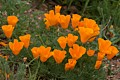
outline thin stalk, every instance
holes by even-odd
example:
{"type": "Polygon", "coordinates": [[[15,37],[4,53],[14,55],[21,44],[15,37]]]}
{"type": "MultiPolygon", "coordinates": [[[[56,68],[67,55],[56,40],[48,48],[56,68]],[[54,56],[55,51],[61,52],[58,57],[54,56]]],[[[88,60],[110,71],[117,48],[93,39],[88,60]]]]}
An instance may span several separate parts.
{"type": "Polygon", "coordinates": [[[35,74],[36,75],[33,80],[36,80],[36,78],[40,65],[40,61],[38,61],[38,66],[36,71],[35,74]]]}
{"type": "Polygon", "coordinates": [[[0,49],[1,51],[4,50],[2,51],[8,50],[9,51],[11,49],[0,49]]]}
{"type": "Polygon", "coordinates": [[[35,60],[37,59],[35,58],[33,59],[27,64],[28,66],[35,60]]]}
{"type": "Polygon", "coordinates": [[[87,0],[84,7],[82,14],[83,15],[87,7],[90,0],[87,0]]]}
{"type": "Polygon", "coordinates": [[[68,6],[68,8],[69,10],[71,5],[73,1],[74,0],[70,0],[70,2],[68,6]]]}
{"type": "Polygon", "coordinates": [[[41,45],[45,45],[40,35],[38,36],[40,40],[40,42],[43,44],[41,45]]]}
{"type": "Polygon", "coordinates": [[[31,71],[29,66],[28,67],[29,73],[30,75],[30,79],[31,77],[31,71]]]}

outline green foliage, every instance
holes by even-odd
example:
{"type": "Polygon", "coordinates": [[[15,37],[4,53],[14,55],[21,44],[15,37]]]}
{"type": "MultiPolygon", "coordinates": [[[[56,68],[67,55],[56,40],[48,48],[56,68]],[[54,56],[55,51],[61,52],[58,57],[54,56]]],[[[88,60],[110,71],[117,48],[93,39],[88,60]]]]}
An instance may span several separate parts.
{"type": "Polygon", "coordinates": [[[99,69],[100,70],[95,70],[93,66],[96,64],[94,64],[95,62],[95,57],[92,58],[87,56],[88,55],[84,55],[79,61],[78,59],[78,62],[74,70],[69,71],[65,72],[64,69],[64,64],[68,61],[66,60],[68,59],[64,60],[64,62],[60,64],[56,64],[55,62],[53,63],[54,62],[50,62],[50,58],[44,66],[43,67],[41,63],[41,67],[40,70],[42,73],[40,74],[47,74],[46,77],[50,79],[54,79],[65,80],[75,80],[73,79],[78,80],[90,80],[88,79],[94,80],[98,79],[99,80],[104,80],[106,76],[106,75],[103,68],[99,69]],[[101,77],[98,76],[102,75],[101,76],[101,77]],[[44,70],[46,71],[41,71],[44,70]]]}
{"type": "Polygon", "coordinates": [[[0,80],[5,79],[7,73],[8,75],[10,73],[10,69],[8,64],[5,59],[4,59],[0,57],[0,79],[2,79],[0,80]]]}
{"type": "MultiPolygon", "coordinates": [[[[14,15],[18,16],[19,20],[14,31],[11,39],[9,41],[8,38],[7,40],[0,27],[0,41],[5,40],[8,42],[11,41],[13,42],[13,39],[19,39],[19,36],[23,35],[27,33],[31,34],[31,43],[29,48],[27,49],[22,49],[22,50],[18,56],[13,55],[11,51],[10,52],[9,47],[3,48],[5,47],[0,47],[0,51],[1,51],[5,54],[3,55],[8,55],[10,56],[8,60],[8,61],[0,57],[0,80],[2,80],[6,79],[6,73],[10,75],[9,79],[12,80],[27,80],[25,79],[32,80],[41,80],[39,79],[45,80],[43,79],[50,80],[105,80],[106,74],[104,68],[103,69],[104,63],[102,66],[99,70],[95,70],[94,67],[96,59],[96,57],[90,57],[85,54],[82,58],[79,59],[75,67],[75,69],[68,71],[65,72],[64,67],[67,62],[68,58],[70,58],[71,58],[67,51],[67,53],[68,57],[66,57],[62,64],[56,64],[56,63],[52,56],[51,58],[46,61],[48,62],[43,63],[38,59],[39,60],[34,59],[32,55],[31,50],[34,46],[39,47],[40,45],[49,46],[53,49],[52,50],[56,49],[61,49],[57,41],[58,37],[61,36],[67,36],[68,33],[72,33],[77,35],[79,34],[74,31],[73,32],[70,28],[70,31],[57,28],[58,27],[51,27],[50,30],[46,30],[45,25],[43,20],[39,19],[39,17],[41,18],[42,17],[43,19],[43,12],[38,10],[33,10],[31,4],[35,0],[0,0],[1,5],[0,10],[0,26],[7,24],[7,19],[6,21],[7,16],[12,15],[14,15]],[[22,61],[24,57],[28,57],[27,58],[26,62],[22,61]]],[[[111,40],[114,44],[118,43],[120,41],[119,37],[120,29],[119,31],[120,13],[119,11],[120,7],[120,1],[114,0],[101,0],[103,1],[96,0],[90,1],[92,0],[80,0],[82,1],[76,0],[52,0],[55,2],[63,6],[67,6],[67,8],[65,12],[64,9],[62,13],[67,14],[68,12],[71,13],[76,13],[80,14],[84,17],[88,17],[96,20],[97,22],[101,24],[101,32],[104,32],[99,36],[107,39],[107,38],[111,40]],[[115,34],[114,38],[110,38],[107,34],[107,32],[111,32],[115,34]],[[114,25],[114,28],[110,29],[110,25],[114,25]],[[77,11],[73,12],[69,12],[74,9],[77,11]],[[106,27],[106,28],[103,27],[107,26],[106,27]]],[[[84,45],[88,48],[90,47],[96,50],[97,50],[97,44],[96,46],[97,41],[88,45],[84,45]]],[[[45,0],[41,0],[41,4],[45,2],[45,0]]],[[[77,43],[80,45],[83,45],[78,41],[77,43]]],[[[66,49],[68,52],[68,45],[66,49]]]]}
{"type": "Polygon", "coordinates": [[[25,68],[25,64],[21,63],[16,63],[18,62],[14,63],[16,62],[6,61],[4,58],[0,57],[0,79],[3,80],[8,80],[6,79],[15,80],[19,80],[17,79],[21,80],[25,80],[25,76],[26,72],[25,68]],[[11,66],[10,67],[10,65],[11,65],[11,66]]]}
{"type": "MultiPolygon", "coordinates": [[[[93,0],[95,1],[89,0],[80,0],[82,1],[76,0],[54,0],[52,1],[56,3],[56,5],[58,4],[62,6],[66,6],[67,7],[66,9],[68,12],[77,13],[84,17],[88,17],[96,20],[97,22],[102,23],[102,26],[104,23],[104,27],[106,25],[109,20],[110,17],[112,17],[110,21],[111,24],[110,23],[109,25],[112,25],[110,24],[117,26],[119,27],[120,26],[118,22],[120,21],[119,16],[120,18],[119,14],[120,15],[119,11],[120,9],[120,0],[100,0],[102,1],[98,0],[93,0]],[[72,11],[77,10],[74,12],[72,11]]],[[[63,12],[64,14],[64,10],[65,10],[64,8],[63,12]]],[[[49,5],[51,5],[50,3],[49,5]]]]}

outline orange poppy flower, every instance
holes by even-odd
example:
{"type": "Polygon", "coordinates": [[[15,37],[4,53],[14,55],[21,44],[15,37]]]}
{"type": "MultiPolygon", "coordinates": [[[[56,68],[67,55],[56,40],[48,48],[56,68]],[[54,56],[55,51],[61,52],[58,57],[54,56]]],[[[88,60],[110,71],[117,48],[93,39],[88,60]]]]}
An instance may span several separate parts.
{"type": "Polygon", "coordinates": [[[93,30],[93,34],[91,34],[91,37],[90,35],[88,41],[91,42],[95,39],[98,34],[99,36],[100,30],[99,32],[100,29],[94,20],[86,18],[84,18],[84,20],[79,22],[78,27],[82,27],[89,28],[93,30]]]}
{"type": "Polygon", "coordinates": [[[111,41],[102,39],[103,38],[98,38],[99,51],[106,54],[110,54],[110,52],[109,48],[111,45],[112,44],[111,41]]]}
{"type": "Polygon", "coordinates": [[[77,41],[78,37],[79,36],[75,36],[72,34],[68,34],[67,40],[69,48],[70,46],[71,48],[76,41],[77,41]]]}
{"type": "Polygon", "coordinates": [[[49,26],[56,26],[58,24],[58,20],[60,15],[60,13],[56,13],[56,15],[53,10],[50,10],[48,15],[47,13],[44,14],[46,18],[43,20],[47,21],[45,22],[46,26],[46,28],[49,28],[49,26]]]}
{"type": "Polygon", "coordinates": [[[11,38],[13,30],[14,30],[14,26],[13,28],[12,25],[4,25],[3,24],[2,29],[4,33],[7,38],[11,38]]]}
{"type": "Polygon", "coordinates": [[[59,5],[55,6],[55,13],[60,13],[61,7],[62,6],[59,5]]]}
{"type": "Polygon", "coordinates": [[[67,40],[68,39],[63,36],[62,36],[57,39],[57,40],[59,44],[62,49],[65,49],[67,41],[67,40]]]}
{"type": "Polygon", "coordinates": [[[31,35],[30,34],[26,34],[28,35],[20,36],[19,39],[24,43],[24,47],[27,48],[29,47],[30,39],[31,35]]]}
{"type": "Polygon", "coordinates": [[[40,46],[39,48],[40,58],[41,62],[46,62],[48,58],[49,58],[53,55],[50,53],[51,47],[49,47],[45,48],[44,46],[40,46]]]}
{"type": "Polygon", "coordinates": [[[93,50],[89,49],[87,52],[88,57],[89,56],[93,56],[95,52],[95,50],[93,50]]]}
{"type": "Polygon", "coordinates": [[[96,23],[95,20],[90,19],[86,18],[84,18],[84,26],[82,27],[85,27],[93,29],[93,31],[99,31],[100,29],[96,23]]]}
{"type": "Polygon", "coordinates": [[[92,34],[93,36],[93,29],[89,28],[81,27],[79,27],[79,31],[78,31],[80,35],[80,38],[82,43],[86,43],[91,37],[92,34]]]}
{"type": "Polygon", "coordinates": [[[13,26],[14,28],[17,22],[18,22],[18,18],[15,16],[8,16],[7,18],[8,24],[13,26]]]}
{"type": "Polygon", "coordinates": [[[98,55],[97,60],[102,61],[105,55],[105,53],[99,52],[98,51],[98,55]]]}
{"type": "Polygon", "coordinates": [[[81,16],[77,14],[72,14],[71,23],[72,21],[72,26],[74,29],[78,26],[79,22],[79,21],[81,18],[81,16]]]}
{"type": "Polygon", "coordinates": [[[53,56],[56,62],[59,64],[63,61],[65,57],[66,51],[63,51],[55,49],[53,52],[53,56]]]}
{"type": "Polygon", "coordinates": [[[31,50],[32,54],[34,58],[38,59],[40,55],[39,50],[39,48],[37,47],[33,47],[31,50]]]}
{"type": "Polygon", "coordinates": [[[95,69],[99,69],[102,63],[102,61],[96,61],[95,68],[95,69]]]}
{"type": "Polygon", "coordinates": [[[74,69],[75,66],[77,62],[75,59],[68,59],[68,63],[65,64],[65,71],[71,70],[74,69]]]}
{"type": "Polygon", "coordinates": [[[111,54],[107,54],[107,59],[109,59],[109,60],[113,58],[119,51],[118,50],[115,46],[110,46],[110,50],[111,54]]]}
{"type": "Polygon", "coordinates": [[[15,38],[13,43],[11,42],[9,42],[9,46],[12,51],[14,55],[18,55],[22,49],[24,44],[23,42],[18,42],[17,38],[16,40],[15,38]]]}
{"type": "Polygon", "coordinates": [[[65,15],[67,16],[63,15],[60,15],[60,16],[58,20],[60,24],[63,29],[67,29],[70,21],[70,15],[65,15]]]}
{"type": "Polygon", "coordinates": [[[73,44],[73,49],[71,48],[69,48],[69,52],[73,59],[77,60],[83,56],[81,55],[84,55],[86,51],[86,49],[84,47],[80,46],[77,44],[73,44]]]}

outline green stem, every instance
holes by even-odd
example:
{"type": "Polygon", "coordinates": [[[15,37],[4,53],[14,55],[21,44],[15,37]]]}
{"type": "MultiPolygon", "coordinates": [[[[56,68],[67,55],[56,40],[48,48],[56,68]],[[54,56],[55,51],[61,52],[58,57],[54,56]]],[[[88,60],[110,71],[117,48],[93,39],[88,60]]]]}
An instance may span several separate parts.
{"type": "Polygon", "coordinates": [[[29,73],[30,75],[30,79],[31,77],[31,71],[29,66],[28,67],[29,73]]]}
{"type": "Polygon", "coordinates": [[[27,64],[28,66],[35,60],[37,59],[35,58],[33,59],[27,64]]]}
{"type": "Polygon", "coordinates": [[[2,51],[8,50],[9,51],[11,49],[0,49],[1,51],[4,50],[2,51]]]}
{"type": "Polygon", "coordinates": [[[38,61],[38,65],[37,69],[35,73],[35,76],[33,80],[36,80],[37,75],[40,65],[40,61],[38,61]]]}
{"type": "Polygon", "coordinates": [[[38,36],[43,46],[44,45],[45,45],[40,35],[38,36]]]}
{"type": "Polygon", "coordinates": [[[83,15],[87,7],[90,0],[87,0],[84,7],[82,15],[83,15]]]}
{"type": "Polygon", "coordinates": [[[68,6],[68,8],[69,10],[71,5],[73,1],[74,0],[70,0],[70,2],[68,6]]]}

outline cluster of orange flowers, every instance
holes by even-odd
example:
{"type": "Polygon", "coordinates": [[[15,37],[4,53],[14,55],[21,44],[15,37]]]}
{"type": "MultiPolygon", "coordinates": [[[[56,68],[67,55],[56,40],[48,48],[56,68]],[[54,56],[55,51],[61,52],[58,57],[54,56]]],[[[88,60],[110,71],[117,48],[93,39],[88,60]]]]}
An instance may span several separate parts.
{"type": "Polygon", "coordinates": [[[73,69],[75,66],[77,62],[76,60],[77,60],[81,57],[82,57],[83,54],[85,54],[86,50],[84,47],[80,46],[77,44],[75,44],[76,40],[77,42],[78,36],[74,36],[73,34],[68,34],[68,36],[66,37],[62,36],[57,39],[59,40],[57,40],[61,48],[64,50],[66,46],[67,43],[68,45],[70,48],[69,47],[69,52],[72,57],[72,59],[68,59],[68,63],[65,64],[65,70],[73,69]],[[72,49],[72,47],[73,47],[73,48],[72,49]]]}
{"type": "Polygon", "coordinates": [[[65,57],[66,51],[62,51],[57,49],[53,49],[55,50],[51,52],[50,49],[51,51],[51,47],[44,48],[46,47],[43,46],[39,46],[41,47],[33,47],[31,50],[34,57],[35,59],[36,57],[36,59],[40,57],[41,62],[43,62],[47,61],[47,59],[51,57],[52,56],[53,56],[56,62],[56,63],[60,64],[63,60],[65,57]]]}
{"type": "MultiPolygon", "coordinates": [[[[82,47],[84,46],[80,46],[77,44],[75,44],[76,39],[77,41],[77,36],[74,36],[74,38],[72,37],[71,39],[63,37],[64,36],[62,36],[58,38],[58,42],[61,48],[64,49],[65,49],[66,45],[67,42],[69,47],[71,47],[69,48],[69,52],[72,57],[72,59],[70,59],[69,58],[68,63],[65,64],[65,70],[73,69],[75,66],[77,62],[76,60],[80,59],[86,52],[86,48],[82,47]],[[69,45],[70,43],[72,45],[70,46],[69,45]],[[72,46],[74,48],[71,48],[72,46]]],[[[107,55],[107,59],[109,60],[113,58],[119,51],[118,50],[115,46],[111,46],[111,42],[109,40],[105,40],[101,38],[98,38],[99,52],[98,53],[97,60],[95,65],[95,69],[99,69],[102,63],[102,61],[105,55],[107,55]]],[[[95,50],[88,49],[87,51],[87,55],[89,56],[93,56],[95,52],[95,50]]],[[[67,35],[71,35],[73,34],[69,34],[67,35]]]]}
{"type": "MultiPolygon", "coordinates": [[[[78,59],[80,59],[86,52],[88,56],[93,56],[95,52],[95,50],[89,49],[88,50],[84,47],[83,46],[79,46],[76,42],[78,40],[78,36],[74,35],[70,33],[66,36],[60,36],[57,40],[59,44],[62,49],[62,50],[55,49],[52,51],[51,52],[51,47],[39,46],[41,47],[33,47],[31,50],[32,53],[34,58],[36,59],[40,58],[41,62],[45,62],[51,57],[53,57],[57,64],[63,63],[62,62],[66,56],[67,52],[66,50],[65,52],[66,45],[68,45],[69,49],[68,53],[69,52],[71,56],[71,59],[68,59],[68,63],[65,64],[65,71],[70,70],[74,69],[74,68],[76,64],[78,59]]],[[[81,16],[77,14],[72,14],[71,22],[72,26],[73,29],[79,33],[80,37],[80,41],[84,44],[87,42],[92,42],[100,32],[100,29],[94,20],[86,18],[84,18],[82,22],[81,20],[80,22],[81,16]]],[[[47,12],[45,15],[46,19],[45,17],[46,22],[45,22],[47,30],[50,26],[57,26],[59,23],[63,29],[67,29],[69,25],[70,19],[70,15],[61,15],[60,12],[61,6],[55,6],[55,12],[54,10],[50,10],[48,14],[47,12]]],[[[106,55],[108,59],[112,59],[119,51],[118,50],[115,46],[111,46],[112,43],[108,40],[105,40],[101,38],[98,38],[98,42],[99,48],[98,57],[95,65],[95,69],[99,69],[102,63],[102,60],[104,57],[106,55]]],[[[20,42],[16,39],[14,39],[14,42],[9,42],[9,46],[12,51],[14,55],[18,55],[22,49],[23,47],[28,48],[30,44],[30,39],[31,35],[29,34],[27,34],[23,36],[19,36],[20,42]]],[[[17,22],[18,22],[18,18],[15,16],[8,16],[7,20],[9,25],[4,25],[3,24],[2,29],[5,34],[7,38],[10,38],[17,22]]]]}
{"type": "MultiPolygon", "coordinates": [[[[9,42],[9,46],[12,51],[14,55],[18,55],[22,49],[24,45],[25,48],[28,48],[30,40],[31,35],[29,34],[25,34],[27,35],[21,36],[18,38],[22,41],[20,42],[18,42],[17,38],[16,40],[15,38],[13,43],[11,42],[9,42]]],[[[9,16],[7,17],[8,25],[4,25],[3,24],[2,29],[4,33],[7,38],[11,38],[12,34],[17,22],[19,21],[17,17],[15,16],[9,16]]],[[[1,44],[5,46],[7,45],[2,42],[1,43],[1,44]]]]}
{"type": "Polygon", "coordinates": [[[25,48],[28,48],[29,47],[30,39],[31,35],[29,34],[25,34],[27,35],[20,36],[19,38],[21,42],[18,42],[17,38],[16,40],[15,38],[13,43],[11,42],[9,42],[9,46],[12,51],[14,55],[18,55],[22,49],[24,45],[25,48]]]}
{"type": "MultiPolygon", "coordinates": [[[[40,57],[41,62],[43,62],[48,61],[46,60],[52,56],[53,56],[54,60],[55,58],[56,63],[60,64],[64,59],[66,55],[66,51],[64,50],[66,47],[67,42],[69,44],[67,45],[71,48],[69,48],[69,52],[72,58],[70,59],[68,59],[68,63],[65,64],[65,68],[66,72],[68,70],[74,69],[75,66],[77,62],[77,60],[81,58],[86,52],[86,48],[82,47],[84,46],[79,46],[79,45],[74,43],[77,41],[78,37],[79,36],[75,36],[72,34],[68,34],[68,36],[66,37],[62,36],[57,39],[59,40],[57,40],[60,46],[63,50],[54,49],[54,51],[50,51],[51,49],[51,47],[44,48],[46,47],[42,46],[38,47],[33,47],[31,50],[34,57],[34,58],[38,58],[40,57]]],[[[111,59],[119,52],[117,48],[115,46],[111,46],[111,42],[108,40],[104,40],[101,38],[98,39],[99,51],[101,52],[98,52],[98,58],[95,65],[95,69],[99,69],[102,63],[102,59],[104,58],[105,54],[107,54],[107,58],[110,59],[111,59]]],[[[88,51],[87,49],[87,55],[89,56],[93,56],[95,52],[95,50],[93,50],[89,49],[88,51]]]]}
{"type": "Polygon", "coordinates": [[[45,22],[47,30],[50,26],[57,26],[59,23],[61,25],[63,29],[69,28],[68,27],[70,20],[70,15],[65,15],[67,16],[63,15],[60,15],[60,12],[61,6],[57,5],[59,6],[55,6],[55,13],[54,10],[50,10],[48,15],[48,13],[46,13],[44,14],[46,18],[45,17],[46,22],[45,22]]]}
{"type": "Polygon", "coordinates": [[[80,15],[76,14],[72,14],[72,19],[70,15],[61,15],[60,12],[61,6],[57,5],[59,6],[55,6],[55,12],[54,10],[50,10],[49,13],[45,13],[44,16],[45,14],[45,18],[46,22],[45,22],[47,30],[50,26],[57,26],[59,23],[63,29],[67,29],[69,25],[70,21],[70,17],[71,19],[71,24],[73,29],[78,31],[80,35],[81,39],[82,44],[83,43],[86,43],[87,41],[91,42],[92,41],[96,38],[97,35],[99,35],[100,31],[99,32],[100,29],[94,20],[86,18],[85,17],[83,21],[80,21],[81,17],[80,15]]]}
{"type": "Polygon", "coordinates": [[[57,39],[59,40],[57,40],[60,45],[62,49],[65,49],[67,42],[68,44],[69,45],[67,46],[72,47],[75,42],[77,41],[78,37],[79,36],[75,36],[72,34],[68,34],[68,36],[66,37],[62,36],[57,39]]]}
{"type": "Polygon", "coordinates": [[[12,34],[13,31],[15,27],[17,22],[18,22],[18,18],[15,16],[9,16],[7,17],[8,25],[4,25],[3,24],[2,29],[7,38],[11,38],[12,34]]]}
{"type": "Polygon", "coordinates": [[[112,42],[108,40],[105,40],[101,38],[98,38],[98,42],[99,48],[98,56],[95,66],[96,69],[100,69],[99,68],[102,63],[102,61],[105,55],[106,55],[108,60],[112,59],[119,51],[118,50],[115,46],[111,46],[112,42]]]}
{"type": "MultiPolygon", "coordinates": [[[[80,36],[80,39],[83,44],[87,42],[92,42],[100,32],[100,27],[99,29],[98,24],[96,24],[95,20],[90,19],[86,18],[84,18],[84,19],[80,21],[81,17],[80,15],[76,14],[72,14],[72,19],[70,15],[61,15],[60,12],[61,6],[57,5],[59,6],[55,6],[55,12],[54,10],[50,10],[49,13],[45,13],[45,18],[46,22],[45,22],[47,30],[50,26],[58,26],[60,24],[63,29],[67,29],[70,24],[69,24],[71,19],[71,25],[72,27],[76,32],[77,30],[80,36]]],[[[66,37],[62,36],[57,39],[59,40],[57,40],[60,46],[63,50],[65,49],[67,42],[69,47],[69,52],[72,57],[72,59],[69,59],[67,64],[66,62],[65,68],[66,70],[73,69],[76,63],[76,59],[77,60],[81,57],[86,53],[86,49],[84,47],[80,46],[77,44],[75,44],[76,40],[77,42],[78,36],[75,36],[71,34],[68,34],[68,37],[66,37]]],[[[102,59],[103,59],[106,54],[108,59],[112,59],[119,51],[118,50],[115,46],[111,46],[111,42],[109,40],[105,40],[101,38],[98,39],[99,50],[98,54],[98,58],[95,65],[95,69],[99,69],[99,67],[100,67],[102,63],[102,59]]],[[[93,56],[95,52],[95,50],[92,50],[91,49],[87,50],[88,57],[89,56],[93,56]]]]}
{"type": "Polygon", "coordinates": [[[57,39],[59,40],[57,40],[63,50],[54,49],[54,51],[50,51],[51,49],[51,47],[44,48],[46,47],[42,46],[38,47],[33,47],[31,50],[33,54],[34,58],[36,58],[40,57],[41,62],[45,62],[46,60],[52,56],[53,56],[54,60],[55,58],[56,63],[60,64],[64,59],[66,55],[66,51],[64,50],[66,46],[66,44],[67,42],[69,47],[74,47],[69,49],[70,54],[72,57],[72,59],[68,59],[68,63],[65,64],[65,70],[73,69],[75,66],[76,62],[77,63],[76,59],[77,60],[81,57],[82,57],[83,54],[85,54],[86,50],[84,47],[77,45],[79,44],[73,44],[77,41],[78,37],[79,36],[75,36],[72,34],[68,34],[68,36],[66,37],[62,36],[57,39]]]}

